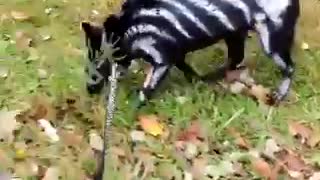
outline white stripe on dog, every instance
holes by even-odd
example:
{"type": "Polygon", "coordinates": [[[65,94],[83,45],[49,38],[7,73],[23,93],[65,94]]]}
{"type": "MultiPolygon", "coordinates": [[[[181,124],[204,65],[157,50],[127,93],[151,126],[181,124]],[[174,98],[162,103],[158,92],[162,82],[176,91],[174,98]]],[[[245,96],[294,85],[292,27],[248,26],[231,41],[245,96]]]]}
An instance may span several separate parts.
{"type": "Polygon", "coordinates": [[[187,18],[191,21],[199,28],[203,31],[209,36],[212,36],[212,34],[208,28],[197,18],[193,12],[184,5],[176,1],[168,0],[161,0],[161,1],[166,3],[174,7],[187,18]]]}
{"type": "Polygon", "coordinates": [[[256,30],[259,35],[260,39],[262,43],[263,47],[267,54],[270,54],[271,51],[270,46],[270,33],[268,29],[266,22],[265,24],[266,18],[267,18],[265,14],[261,13],[257,13],[254,17],[256,22],[255,27],[256,30]]]}
{"type": "Polygon", "coordinates": [[[188,38],[191,38],[190,34],[186,31],[178,20],[175,16],[175,15],[171,13],[171,12],[166,9],[162,8],[154,8],[152,9],[141,9],[138,13],[133,16],[133,18],[135,18],[139,16],[145,16],[158,17],[162,17],[172,24],[179,32],[188,38]]]}
{"type": "Polygon", "coordinates": [[[139,50],[139,49],[144,51],[152,57],[155,62],[160,64],[163,63],[162,57],[160,52],[154,47],[154,45],[156,42],[156,40],[151,37],[147,37],[147,38],[138,39],[134,41],[132,45],[132,49],[135,51],[135,50],[139,50]]]}
{"type": "Polygon", "coordinates": [[[198,0],[186,0],[193,4],[197,7],[206,11],[208,15],[216,17],[216,18],[230,30],[234,30],[235,29],[233,25],[227,16],[216,6],[208,1],[198,0]]]}
{"type": "Polygon", "coordinates": [[[132,27],[127,30],[126,35],[129,36],[133,36],[137,34],[138,33],[153,33],[165,39],[176,42],[176,38],[175,38],[165,31],[163,30],[159,30],[159,28],[153,25],[149,24],[140,24],[136,26],[134,26],[132,27]]]}
{"type": "Polygon", "coordinates": [[[148,83],[150,83],[149,86],[150,87],[153,89],[157,87],[156,86],[159,82],[160,80],[166,72],[168,70],[168,66],[160,66],[162,67],[157,67],[152,71],[154,71],[152,76],[151,77],[151,81],[148,83]]]}
{"type": "Polygon", "coordinates": [[[283,19],[281,18],[281,14],[286,11],[288,7],[290,4],[291,0],[256,0],[257,4],[263,9],[268,16],[277,26],[281,26],[283,23],[283,19]]]}

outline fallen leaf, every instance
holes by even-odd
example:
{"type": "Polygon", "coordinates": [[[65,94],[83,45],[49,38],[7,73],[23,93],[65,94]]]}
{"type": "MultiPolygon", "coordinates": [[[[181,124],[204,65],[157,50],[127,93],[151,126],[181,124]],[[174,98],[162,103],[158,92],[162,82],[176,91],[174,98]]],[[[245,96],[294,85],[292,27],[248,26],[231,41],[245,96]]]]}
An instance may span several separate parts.
{"type": "Polygon", "coordinates": [[[58,168],[56,167],[49,167],[46,172],[45,175],[41,180],[57,180],[61,179],[59,178],[60,174],[58,173],[60,173],[58,168]]]}
{"type": "Polygon", "coordinates": [[[274,159],[275,157],[275,155],[274,157],[275,153],[279,152],[281,149],[275,141],[274,139],[268,139],[266,142],[264,152],[265,156],[266,154],[269,158],[273,158],[274,159]]]}
{"type": "Polygon", "coordinates": [[[192,143],[188,142],[186,144],[185,142],[184,155],[187,159],[193,159],[198,153],[198,149],[196,145],[192,143]]]}
{"type": "Polygon", "coordinates": [[[31,119],[36,120],[42,119],[55,120],[56,118],[56,114],[57,114],[56,110],[53,106],[51,101],[49,98],[49,97],[42,95],[36,95],[38,96],[34,96],[31,101],[32,101],[31,106],[32,108],[28,114],[31,119]]]}
{"type": "Polygon", "coordinates": [[[24,32],[22,31],[17,31],[15,35],[16,35],[16,40],[15,38],[17,48],[21,50],[23,50],[27,49],[31,46],[32,38],[24,32]]]}
{"type": "Polygon", "coordinates": [[[241,135],[239,132],[237,132],[235,128],[229,128],[228,131],[235,139],[235,141],[236,145],[240,147],[241,148],[246,149],[250,149],[250,145],[248,141],[243,137],[241,135]]]}
{"type": "Polygon", "coordinates": [[[183,141],[195,143],[198,139],[203,137],[202,133],[201,132],[201,126],[199,121],[192,121],[190,126],[179,134],[177,138],[179,142],[180,141],[183,141]]]}
{"type": "Polygon", "coordinates": [[[14,138],[13,133],[14,130],[16,129],[18,124],[16,120],[16,115],[19,114],[19,111],[0,111],[0,139],[3,141],[10,143],[12,142],[14,138]]]}
{"type": "Polygon", "coordinates": [[[242,84],[244,83],[239,82],[235,82],[231,84],[230,83],[229,88],[230,92],[236,94],[240,94],[246,90],[247,89],[246,85],[242,84]]]}
{"type": "Polygon", "coordinates": [[[26,12],[16,11],[11,11],[11,16],[16,20],[23,21],[28,20],[32,17],[31,16],[25,13],[26,12]]]}
{"type": "Polygon", "coordinates": [[[162,135],[163,133],[163,127],[158,121],[158,117],[154,115],[141,115],[138,117],[140,124],[140,125],[144,131],[154,136],[162,135]]]}
{"type": "Polygon", "coordinates": [[[184,180],[193,180],[193,177],[191,173],[187,171],[184,171],[184,180]]]}
{"type": "Polygon", "coordinates": [[[140,142],[138,141],[142,142],[145,141],[145,133],[142,131],[135,131],[137,130],[133,131],[130,133],[130,136],[133,142],[140,142]]]}
{"type": "Polygon", "coordinates": [[[294,178],[300,178],[306,173],[304,172],[308,172],[312,171],[312,167],[305,163],[301,156],[297,154],[290,150],[286,149],[279,152],[277,157],[278,159],[284,166],[289,175],[294,178]]]}
{"type": "Polygon", "coordinates": [[[301,143],[303,144],[309,141],[310,138],[312,134],[312,129],[298,122],[291,121],[290,123],[289,121],[289,131],[292,135],[296,137],[297,135],[299,139],[300,137],[301,139],[301,143]]]}
{"type": "Polygon", "coordinates": [[[192,165],[191,172],[196,179],[203,179],[203,178],[205,175],[205,169],[207,165],[208,161],[204,158],[196,158],[198,159],[194,159],[192,165]]]}
{"type": "Polygon", "coordinates": [[[103,149],[103,141],[102,139],[96,132],[92,131],[89,135],[89,143],[92,149],[99,150],[97,151],[102,151],[103,149]]]}
{"type": "Polygon", "coordinates": [[[302,179],[303,177],[303,173],[298,171],[294,171],[288,170],[288,172],[289,176],[295,179],[302,179]]]}
{"type": "Polygon", "coordinates": [[[311,180],[320,180],[320,172],[316,172],[308,179],[311,180]]]}
{"type": "Polygon", "coordinates": [[[276,163],[276,164],[272,170],[271,172],[270,179],[268,180],[278,180],[279,173],[282,167],[279,163],[276,163]]]}
{"type": "Polygon", "coordinates": [[[310,147],[313,148],[317,146],[320,142],[320,130],[317,129],[319,128],[315,128],[311,135],[311,136],[308,141],[309,142],[307,142],[310,147]]]}
{"type": "Polygon", "coordinates": [[[69,132],[64,130],[60,130],[58,133],[58,134],[62,141],[66,146],[80,146],[82,144],[83,140],[83,136],[75,133],[76,132],[69,132]]]}
{"type": "Polygon", "coordinates": [[[227,161],[221,161],[219,164],[215,165],[210,165],[206,166],[205,171],[205,175],[207,176],[211,176],[215,178],[215,179],[219,179],[219,177],[223,177],[227,175],[235,173],[235,171],[231,162],[227,161]]]}
{"type": "Polygon", "coordinates": [[[263,177],[268,178],[270,178],[272,172],[271,168],[269,164],[263,160],[259,158],[255,158],[252,163],[252,166],[255,171],[263,177]]]}
{"type": "Polygon", "coordinates": [[[292,171],[296,171],[299,172],[307,168],[307,166],[303,160],[298,156],[291,153],[287,153],[287,154],[283,160],[283,161],[287,163],[285,163],[288,169],[292,171]]]}
{"type": "Polygon", "coordinates": [[[38,125],[39,123],[40,127],[44,129],[45,134],[49,137],[51,142],[56,142],[60,140],[60,138],[57,133],[57,131],[51,124],[48,120],[44,119],[40,119],[39,121],[38,119],[38,125]]]}
{"type": "Polygon", "coordinates": [[[248,89],[247,93],[251,96],[257,99],[257,100],[266,104],[268,104],[270,100],[270,90],[266,88],[261,85],[253,85],[248,89]]]}

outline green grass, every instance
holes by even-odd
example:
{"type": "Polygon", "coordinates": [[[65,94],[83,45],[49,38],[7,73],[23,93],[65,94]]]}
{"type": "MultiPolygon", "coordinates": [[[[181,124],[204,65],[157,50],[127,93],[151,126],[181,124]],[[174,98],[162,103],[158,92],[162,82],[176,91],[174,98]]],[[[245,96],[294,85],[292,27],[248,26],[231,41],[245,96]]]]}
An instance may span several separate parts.
{"type": "MultiPolygon", "coordinates": [[[[96,17],[90,16],[92,9],[100,10],[100,14],[110,14],[105,9],[113,7],[115,3],[104,3],[100,1],[79,1],[75,0],[63,1],[50,0],[42,1],[22,0],[0,1],[0,68],[8,69],[8,76],[0,79],[0,109],[5,110],[26,109],[30,108],[31,98],[36,95],[46,95],[55,105],[63,106],[66,98],[71,97],[80,97],[76,109],[82,113],[81,119],[71,115],[65,118],[63,122],[55,121],[56,126],[62,126],[74,122],[81,130],[86,131],[91,128],[100,128],[104,119],[103,104],[103,97],[90,98],[85,92],[85,76],[84,72],[85,54],[83,35],[79,28],[79,23],[83,20],[102,20],[101,15],[96,17]],[[18,50],[15,45],[15,34],[18,30],[28,33],[33,40],[33,51],[29,49],[18,50]],[[21,11],[31,16],[29,20],[23,22],[15,21],[9,17],[12,10],[21,11]],[[38,69],[44,69],[48,74],[47,78],[39,79],[38,69]],[[51,35],[51,40],[44,41],[41,37],[51,35]],[[44,13],[46,8],[52,8],[52,12],[48,14],[44,13]]],[[[294,148],[295,143],[288,132],[287,124],[289,120],[296,120],[306,122],[315,127],[319,127],[320,113],[320,72],[320,51],[316,49],[303,52],[297,47],[294,54],[294,59],[297,64],[293,87],[291,92],[297,101],[277,108],[269,109],[258,105],[250,98],[240,95],[234,95],[228,92],[221,91],[218,87],[209,86],[200,82],[188,83],[180,72],[174,69],[154,98],[149,106],[144,108],[141,113],[156,113],[171,119],[173,126],[177,129],[187,126],[192,117],[197,117],[208,129],[208,135],[212,140],[214,144],[222,144],[232,138],[226,129],[234,127],[254,145],[259,146],[263,144],[266,138],[272,135],[271,128],[279,131],[281,135],[280,141],[294,148]],[[183,106],[176,101],[179,96],[187,98],[183,106]]],[[[133,74],[121,83],[119,91],[118,108],[114,124],[119,128],[125,127],[131,129],[135,128],[136,122],[131,98],[127,104],[126,96],[143,83],[143,76],[139,74],[133,74]]],[[[252,39],[247,44],[246,59],[256,66],[254,76],[255,80],[268,87],[274,88],[280,77],[278,71],[271,60],[266,58],[257,45],[256,40],[252,39]]],[[[225,48],[216,46],[188,54],[188,60],[198,71],[203,73],[211,70],[224,59],[225,48]]],[[[83,167],[88,171],[92,171],[93,166],[91,161],[83,161],[83,167]]],[[[233,146],[229,153],[235,150],[237,146],[233,146]]],[[[70,174],[64,177],[70,179],[70,174]]]]}

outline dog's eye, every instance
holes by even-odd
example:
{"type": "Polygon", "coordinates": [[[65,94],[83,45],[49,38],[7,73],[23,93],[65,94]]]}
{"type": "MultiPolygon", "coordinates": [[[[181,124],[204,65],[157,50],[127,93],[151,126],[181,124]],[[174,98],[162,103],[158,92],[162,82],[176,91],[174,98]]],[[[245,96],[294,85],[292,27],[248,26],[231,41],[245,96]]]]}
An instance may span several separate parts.
{"type": "Polygon", "coordinates": [[[92,75],[91,77],[93,81],[96,81],[98,79],[97,75],[92,75]]]}

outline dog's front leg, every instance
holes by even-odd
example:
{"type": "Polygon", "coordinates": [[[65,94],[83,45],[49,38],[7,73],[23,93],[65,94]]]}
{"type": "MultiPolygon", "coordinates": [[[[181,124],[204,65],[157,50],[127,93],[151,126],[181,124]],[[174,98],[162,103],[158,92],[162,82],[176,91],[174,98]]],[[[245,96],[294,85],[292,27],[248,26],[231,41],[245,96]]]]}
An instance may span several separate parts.
{"type": "Polygon", "coordinates": [[[139,93],[139,99],[138,108],[143,107],[141,106],[145,105],[146,101],[150,99],[153,93],[160,84],[164,79],[168,73],[170,66],[171,65],[165,64],[155,64],[157,65],[152,65],[148,72],[147,73],[143,86],[139,93]]]}

